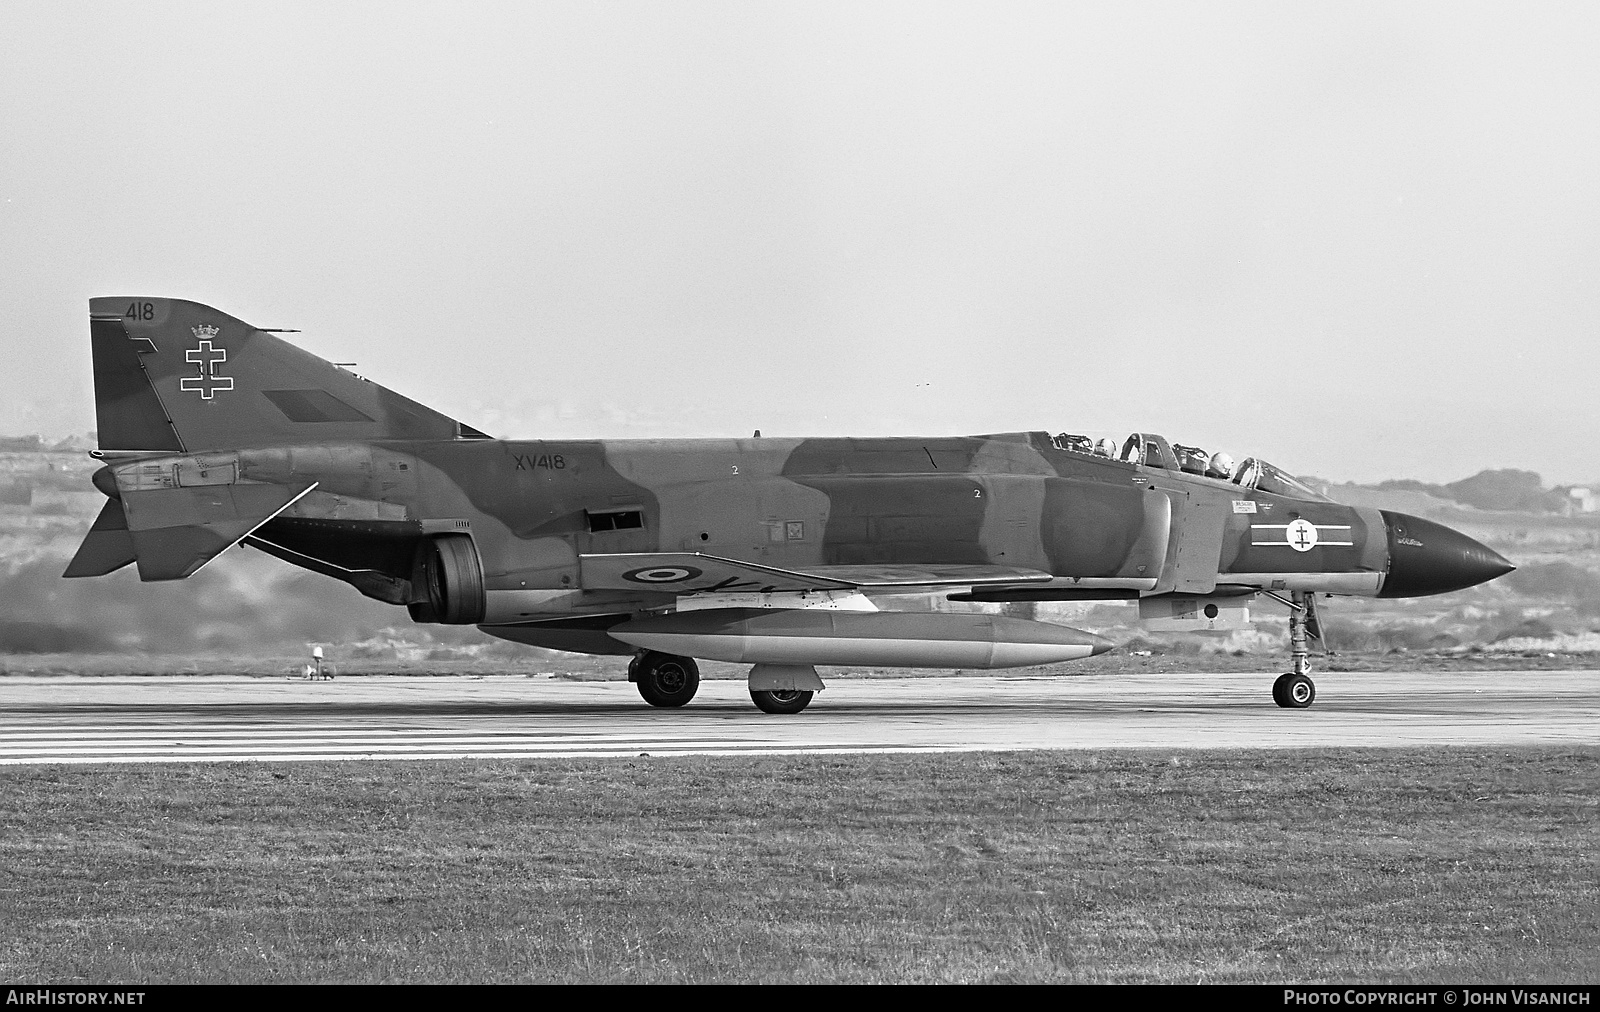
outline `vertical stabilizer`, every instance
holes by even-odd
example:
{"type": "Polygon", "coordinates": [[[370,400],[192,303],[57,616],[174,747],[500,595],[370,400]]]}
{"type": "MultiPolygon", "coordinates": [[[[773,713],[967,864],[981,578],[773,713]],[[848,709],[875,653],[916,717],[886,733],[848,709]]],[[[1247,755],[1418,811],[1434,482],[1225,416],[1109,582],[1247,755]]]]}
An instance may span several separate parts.
{"type": "Polygon", "coordinates": [[[90,303],[100,445],[104,449],[174,450],[184,452],[330,440],[482,438],[482,433],[309,353],[273,335],[210,307],[182,300],[133,297],[94,298],[90,303]]]}

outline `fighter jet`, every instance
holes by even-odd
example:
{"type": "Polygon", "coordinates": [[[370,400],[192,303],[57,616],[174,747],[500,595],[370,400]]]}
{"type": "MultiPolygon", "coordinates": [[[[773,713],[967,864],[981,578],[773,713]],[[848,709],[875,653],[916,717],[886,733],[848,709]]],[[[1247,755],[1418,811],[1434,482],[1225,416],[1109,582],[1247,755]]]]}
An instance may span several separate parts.
{"type": "Polygon", "coordinates": [[[99,443],[94,483],[108,498],[64,576],[92,578],[135,563],[141,581],[183,580],[241,542],[406,610],[415,622],[474,625],[494,637],[565,651],[630,657],[628,675],[651,706],[686,705],[698,690],[697,658],[750,664],[750,697],[766,713],[799,713],[823,687],[815,666],[1000,668],[1077,660],[1112,648],[1103,637],[1060,625],[939,606],[939,602],[1129,600],[1155,628],[1221,629],[1245,624],[1252,601],[1272,601],[1289,609],[1293,668],[1274,681],[1272,699],[1286,709],[1313,704],[1308,641],[1317,636],[1316,594],[1408,598],[1459,590],[1510,572],[1512,564],[1474,539],[1427,519],[1336,503],[1266,461],[1231,462],[1144,432],[1117,443],[1031,431],[963,437],[501,441],[215,309],[186,300],[119,297],[89,303],[99,443]]]}

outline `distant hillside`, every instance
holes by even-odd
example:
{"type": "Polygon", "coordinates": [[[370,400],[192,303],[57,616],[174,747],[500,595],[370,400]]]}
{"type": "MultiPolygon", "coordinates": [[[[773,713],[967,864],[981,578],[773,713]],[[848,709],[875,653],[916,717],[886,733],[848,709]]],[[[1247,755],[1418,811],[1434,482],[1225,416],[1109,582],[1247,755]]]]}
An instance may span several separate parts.
{"type": "Polygon", "coordinates": [[[1351,506],[1390,510],[1417,516],[1437,518],[1459,514],[1463,505],[1454,500],[1418,490],[1347,484],[1335,484],[1313,479],[1306,483],[1331,499],[1351,506]]]}
{"type": "Polygon", "coordinates": [[[1418,491],[1482,509],[1505,511],[1546,512],[1561,512],[1568,507],[1568,497],[1560,491],[1544,489],[1540,475],[1534,472],[1513,469],[1485,470],[1467,479],[1441,486],[1435,486],[1408,480],[1389,481],[1378,484],[1379,489],[1391,488],[1418,491]]]}
{"type": "Polygon", "coordinates": [[[71,435],[57,442],[48,442],[38,435],[14,436],[0,436],[0,453],[37,453],[86,451],[96,446],[96,439],[93,433],[82,435],[71,435]]]}
{"type": "Polygon", "coordinates": [[[1455,511],[1464,506],[1480,510],[1537,514],[1570,515],[1582,508],[1570,493],[1570,487],[1544,488],[1540,474],[1516,469],[1485,470],[1458,482],[1440,485],[1408,479],[1388,480],[1375,485],[1335,484],[1316,478],[1302,479],[1330,497],[1351,505],[1385,508],[1425,516],[1455,511]]]}

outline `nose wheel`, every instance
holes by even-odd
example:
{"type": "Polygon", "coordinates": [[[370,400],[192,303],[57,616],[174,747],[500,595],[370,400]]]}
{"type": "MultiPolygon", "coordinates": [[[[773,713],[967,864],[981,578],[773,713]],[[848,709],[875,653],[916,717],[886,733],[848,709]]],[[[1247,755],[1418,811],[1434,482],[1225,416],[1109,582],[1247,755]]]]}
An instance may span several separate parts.
{"type": "Polygon", "coordinates": [[[1316,693],[1314,682],[1306,674],[1290,672],[1279,676],[1273,684],[1272,693],[1273,700],[1280,708],[1308,708],[1314,702],[1316,693]]]}

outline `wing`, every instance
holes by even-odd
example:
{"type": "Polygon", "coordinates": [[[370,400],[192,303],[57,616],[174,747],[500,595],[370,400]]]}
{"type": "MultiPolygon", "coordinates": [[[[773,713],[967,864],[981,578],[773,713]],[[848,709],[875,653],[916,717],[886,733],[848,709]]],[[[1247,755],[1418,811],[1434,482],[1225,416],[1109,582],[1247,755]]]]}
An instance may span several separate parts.
{"type": "Polygon", "coordinates": [[[702,593],[776,593],[800,591],[1028,584],[1052,579],[1043,571],[1013,567],[973,565],[916,565],[894,564],[808,567],[804,569],[784,569],[697,553],[631,553],[580,555],[581,582],[585,590],[659,590],[679,594],[702,593]]]}
{"type": "Polygon", "coordinates": [[[1050,581],[1054,578],[1047,572],[1028,568],[991,565],[881,564],[863,565],[824,566],[808,568],[807,573],[850,582],[854,586],[863,588],[884,587],[918,587],[977,586],[1027,584],[1050,581]]]}

